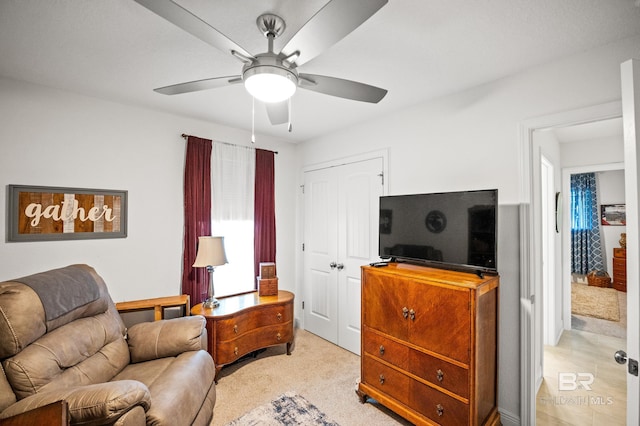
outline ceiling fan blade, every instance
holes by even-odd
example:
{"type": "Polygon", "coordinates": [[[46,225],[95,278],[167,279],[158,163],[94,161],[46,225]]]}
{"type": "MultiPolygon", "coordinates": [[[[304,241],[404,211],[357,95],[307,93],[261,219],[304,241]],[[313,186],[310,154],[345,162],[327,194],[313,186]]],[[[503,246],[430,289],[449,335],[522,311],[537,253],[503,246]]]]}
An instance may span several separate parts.
{"type": "Polygon", "coordinates": [[[284,124],[289,121],[289,106],[288,101],[281,101],[283,102],[271,103],[265,103],[266,108],[268,116],[270,121],[272,125],[284,124]]]}
{"type": "Polygon", "coordinates": [[[387,0],[332,0],[321,9],[290,39],[281,51],[286,57],[299,53],[294,63],[298,66],[312,59],[353,31],[373,15],[389,1],[387,0]]]}
{"type": "Polygon", "coordinates": [[[169,0],[135,0],[135,1],[153,12],[169,21],[185,31],[193,35],[203,41],[224,52],[229,53],[237,52],[246,57],[254,58],[251,54],[221,33],[216,29],[187,10],[173,1],[169,0]]]}
{"type": "Polygon", "coordinates": [[[311,74],[299,73],[299,87],[309,90],[333,96],[370,103],[377,103],[382,100],[387,93],[387,90],[362,83],[333,77],[311,74]]]}
{"type": "Polygon", "coordinates": [[[232,84],[237,84],[243,81],[240,75],[231,76],[212,78],[193,81],[157,88],[153,91],[167,95],[172,95],[192,92],[197,91],[206,90],[232,84]]]}

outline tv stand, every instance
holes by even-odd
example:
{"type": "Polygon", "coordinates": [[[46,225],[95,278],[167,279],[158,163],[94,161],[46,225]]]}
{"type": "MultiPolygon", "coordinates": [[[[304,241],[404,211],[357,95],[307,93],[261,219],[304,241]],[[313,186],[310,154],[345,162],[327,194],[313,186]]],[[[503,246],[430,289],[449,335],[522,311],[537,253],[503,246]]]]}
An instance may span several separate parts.
{"type": "Polygon", "coordinates": [[[356,392],[362,404],[372,398],[416,425],[440,425],[497,426],[501,424],[500,415],[497,409],[497,321],[499,276],[480,278],[467,272],[448,271],[409,264],[393,263],[384,268],[362,267],[362,328],[361,379],[356,392]]]}

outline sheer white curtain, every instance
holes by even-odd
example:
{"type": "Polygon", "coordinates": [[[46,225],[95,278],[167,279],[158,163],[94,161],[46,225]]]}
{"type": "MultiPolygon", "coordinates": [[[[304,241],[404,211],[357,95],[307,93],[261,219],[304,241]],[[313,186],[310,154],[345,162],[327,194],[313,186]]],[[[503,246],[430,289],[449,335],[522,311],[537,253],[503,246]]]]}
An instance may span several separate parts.
{"type": "Polygon", "coordinates": [[[255,150],[252,148],[214,142],[213,146],[211,170],[212,202],[212,236],[224,236],[225,248],[228,261],[227,265],[216,267],[214,273],[215,293],[216,297],[253,290],[255,286],[253,259],[254,235],[254,203],[255,169],[255,150]]]}

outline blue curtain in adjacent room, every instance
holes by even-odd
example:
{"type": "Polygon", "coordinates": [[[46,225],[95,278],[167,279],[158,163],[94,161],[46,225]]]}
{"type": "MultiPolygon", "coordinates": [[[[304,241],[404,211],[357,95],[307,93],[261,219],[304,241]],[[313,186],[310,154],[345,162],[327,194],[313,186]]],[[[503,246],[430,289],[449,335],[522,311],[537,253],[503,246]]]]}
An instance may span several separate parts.
{"type": "Polygon", "coordinates": [[[587,274],[592,271],[604,271],[601,240],[600,235],[600,219],[599,215],[595,173],[571,174],[571,223],[572,273],[587,274]]]}

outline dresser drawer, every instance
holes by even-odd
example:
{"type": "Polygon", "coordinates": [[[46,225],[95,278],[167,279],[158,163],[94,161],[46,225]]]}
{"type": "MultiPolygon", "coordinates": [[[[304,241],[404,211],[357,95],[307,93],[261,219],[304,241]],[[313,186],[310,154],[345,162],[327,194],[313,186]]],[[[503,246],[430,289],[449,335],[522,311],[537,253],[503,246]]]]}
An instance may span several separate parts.
{"type": "Polygon", "coordinates": [[[217,364],[226,364],[232,362],[245,355],[255,350],[266,347],[289,342],[293,339],[293,326],[291,321],[286,324],[280,325],[274,325],[251,330],[241,336],[228,340],[217,340],[214,361],[217,364]]]}
{"type": "Polygon", "coordinates": [[[282,324],[289,322],[293,320],[293,306],[290,304],[287,305],[277,306],[266,309],[257,309],[239,314],[227,319],[216,321],[216,336],[217,340],[230,340],[242,335],[247,332],[255,329],[271,325],[282,324]]]}
{"type": "Polygon", "coordinates": [[[620,259],[614,256],[613,261],[613,272],[615,273],[617,269],[624,270],[626,271],[627,267],[627,259],[620,259]]]}
{"type": "Polygon", "coordinates": [[[437,386],[444,388],[466,399],[469,399],[469,370],[450,363],[424,353],[415,350],[411,350],[409,360],[409,372],[432,383],[437,386]]]}
{"type": "Polygon", "coordinates": [[[404,404],[409,404],[409,399],[410,385],[411,379],[398,371],[379,362],[366,353],[361,359],[363,366],[363,382],[379,390],[389,396],[404,404]]]}
{"type": "Polygon", "coordinates": [[[469,424],[469,413],[470,409],[469,405],[417,381],[411,381],[411,404],[419,413],[443,426],[456,426],[469,424]]]}
{"type": "Polygon", "coordinates": [[[406,346],[398,343],[373,332],[366,326],[363,331],[364,352],[378,358],[386,361],[404,370],[407,370],[409,357],[409,348],[406,346]]]}

